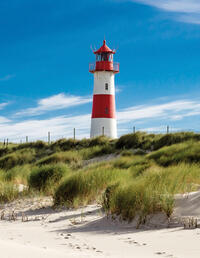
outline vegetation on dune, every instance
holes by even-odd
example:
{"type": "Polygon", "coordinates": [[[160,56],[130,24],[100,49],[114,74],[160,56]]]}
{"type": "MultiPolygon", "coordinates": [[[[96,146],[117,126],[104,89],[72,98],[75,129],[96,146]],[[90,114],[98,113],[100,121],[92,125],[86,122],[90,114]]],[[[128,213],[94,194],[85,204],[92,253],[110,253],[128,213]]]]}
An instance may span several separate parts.
{"type": "Polygon", "coordinates": [[[31,171],[30,176],[28,180],[28,183],[29,187],[48,194],[52,194],[55,188],[64,176],[68,174],[66,173],[69,173],[69,170],[67,166],[63,164],[54,164],[52,165],[44,165],[40,167],[36,167],[31,171]]]}
{"type": "Polygon", "coordinates": [[[160,134],[149,134],[141,132],[136,132],[138,133],[125,135],[119,138],[116,142],[116,148],[119,149],[135,149],[140,148],[143,150],[147,150],[151,151],[153,150],[157,150],[163,147],[168,146],[179,143],[182,143],[191,140],[196,141],[200,141],[200,134],[196,134],[191,132],[187,132],[173,133],[164,135],[160,134]]]}
{"type": "Polygon", "coordinates": [[[15,184],[14,184],[10,182],[4,183],[6,182],[1,181],[0,184],[0,203],[4,203],[12,201],[15,199],[19,196],[19,192],[15,184]]]}
{"type": "Polygon", "coordinates": [[[3,177],[5,181],[9,181],[14,183],[17,184],[22,184],[27,185],[28,180],[31,170],[31,169],[30,165],[23,165],[21,166],[16,166],[8,170],[3,172],[3,177]]]}
{"type": "Polygon", "coordinates": [[[0,168],[3,169],[7,170],[19,165],[21,165],[31,163],[34,161],[35,152],[34,149],[30,149],[26,150],[23,150],[14,152],[6,155],[0,158],[0,168]]]}
{"type": "Polygon", "coordinates": [[[120,178],[125,176],[126,172],[118,169],[113,169],[110,165],[106,165],[101,167],[92,167],[89,169],[80,171],[71,175],[71,176],[65,179],[58,187],[55,192],[54,197],[54,201],[55,205],[65,205],[69,207],[76,207],[80,205],[87,204],[95,200],[97,201],[104,191],[108,185],[110,183],[114,182],[120,178]]]}
{"type": "Polygon", "coordinates": [[[157,151],[150,153],[152,154],[147,155],[148,158],[153,160],[158,164],[165,167],[173,164],[177,164],[181,162],[190,163],[199,163],[200,161],[200,142],[190,141],[186,142],[185,142],[166,147],[164,147],[157,151]]]}
{"type": "Polygon", "coordinates": [[[63,151],[73,150],[71,149],[79,150],[85,148],[90,148],[90,147],[107,145],[112,144],[113,141],[112,141],[106,137],[102,136],[91,139],[84,139],[80,140],[68,139],[62,139],[57,141],[51,145],[51,149],[54,150],[59,151],[57,150],[63,151]]]}
{"type": "Polygon", "coordinates": [[[200,167],[196,165],[179,164],[179,165],[166,168],[155,166],[150,167],[141,174],[134,178],[122,181],[116,185],[109,185],[104,194],[103,206],[107,213],[114,215],[120,215],[122,218],[130,221],[137,216],[139,217],[138,223],[140,224],[145,222],[148,215],[160,211],[164,212],[169,218],[173,212],[174,202],[174,194],[188,192],[196,189],[196,184],[200,184],[200,167]]]}
{"type": "Polygon", "coordinates": [[[169,218],[173,211],[174,201],[174,194],[187,192],[196,190],[200,183],[200,134],[186,132],[172,134],[160,135],[149,134],[138,132],[134,134],[125,135],[116,140],[111,140],[105,137],[98,137],[94,139],[86,139],[80,140],[68,139],[63,139],[50,144],[39,141],[35,143],[29,143],[17,145],[11,145],[7,148],[0,149],[0,203],[15,200],[13,199],[20,197],[16,185],[21,184],[28,185],[28,191],[24,194],[30,194],[31,190],[40,193],[53,195],[55,205],[65,205],[68,207],[76,207],[97,201],[102,203],[103,207],[108,214],[120,216],[123,219],[130,221],[137,217],[138,219],[138,225],[145,222],[149,214],[160,212],[164,212],[169,218]],[[106,154],[114,154],[115,159],[89,165],[85,165],[102,159],[94,159],[88,163],[83,161],[105,155],[106,154]]]}
{"type": "Polygon", "coordinates": [[[59,163],[65,163],[73,165],[81,165],[82,159],[81,155],[76,151],[68,151],[64,152],[57,152],[41,159],[35,164],[40,166],[43,165],[59,163]]]}

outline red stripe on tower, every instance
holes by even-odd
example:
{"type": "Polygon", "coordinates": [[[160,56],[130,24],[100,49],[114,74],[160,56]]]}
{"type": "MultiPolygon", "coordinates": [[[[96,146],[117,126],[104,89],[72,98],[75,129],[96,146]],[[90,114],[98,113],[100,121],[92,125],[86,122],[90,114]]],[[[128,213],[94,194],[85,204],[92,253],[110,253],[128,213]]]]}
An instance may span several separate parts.
{"type": "Polygon", "coordinates": [[[101,94],[103,95],[94,95],[93,98],[93,105],[92,114],[92,118],[115,118],[115,96],[113,95],[105,95],[101,94]]]}

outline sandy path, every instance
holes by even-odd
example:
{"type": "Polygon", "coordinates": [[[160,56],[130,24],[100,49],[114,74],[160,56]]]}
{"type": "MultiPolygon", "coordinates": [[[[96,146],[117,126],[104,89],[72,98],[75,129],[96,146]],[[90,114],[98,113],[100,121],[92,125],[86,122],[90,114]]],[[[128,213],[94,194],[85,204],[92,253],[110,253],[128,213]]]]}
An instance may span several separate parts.
{"type": "Polygon", "coordinates": [[[174,258],[200,258],[200,229],[190,230],[185,230],[181,227],[165,229],[150,229],[144,228],[137,231],[133,224],[114,222],[108,220],[103,214],[100,207],[96,205],[91,205],[81,209],[55,211],[50,208],[51,200],[47,198],[45,199],[26,200],[14,203],[0,208],[5,208],[5,215],[4,220],[0,221],[0,245],[1,257],[6,258],[34,258],[32,257],[49,258],[85,258],[105,257],[112,258],[143,258],[169,257],[174,258]],[[8,216],[14,207],[17,215],[17,221],[9,221],[8,216]],[[24,212],[28,217],[29,221],[25,222],[21,222],[21,212],[24,212]]]}

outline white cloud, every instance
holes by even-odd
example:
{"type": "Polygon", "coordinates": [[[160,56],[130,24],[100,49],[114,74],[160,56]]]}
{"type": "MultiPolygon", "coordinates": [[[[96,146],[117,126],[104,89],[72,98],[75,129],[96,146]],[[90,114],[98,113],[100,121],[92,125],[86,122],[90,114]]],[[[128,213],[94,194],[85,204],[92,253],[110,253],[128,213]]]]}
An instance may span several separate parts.
{"type": "Polygon", "coordinates": [[[8,123],[12,121],[2,116],[0,116],[0,126],[5,126],[3,125],[8,123]]]}
{"type": "MultiPolygon", "coordinates": [[[[151,133],[162,133],[167,132],[167,127],[165,126],[161,126],[157,127],[153,127],[140,129],[138,130],[140,131],[151,133]]],[[[180,128],[170,128],[169,126],[169,131],[172,132],[180,131],[180,128]]]]}
{"type": "Polygon", "coordinates": [[[176,18],[176,20],[183,22],[196,24],[200,24],[200,1],[198,0],[130,0],[133,2],[152,6],[160,9],[166,11],[170,12],[177,13],[176,18]]]}
{"type": "Polygon", "coordinates": [[[91,97],[85,97],[69,95],[66,95],[62,93],[61,94],[55,95],[47,98],[41,99],[38,102],[38,103],[37,107],[25,109],[16,113],[16,116],[36,116],[44,113],[50,111],[54,110],[58,110],[67,108],[84,104],[89,103],[93,100],[92,99],[91,97]]]}
{"type": "Polygon", "coordinates": [[[7,121],[7,123],[1,124],[1,117],[0,120],[0,138],[1,142],[4,138],[9,138],[9,140],[16,141],[21,142],[19,141],[27,136],[31,139],[38,139],[47,140],[47,136],[48,132],[51,132],[52,139],[66,137],[73,137],[73,129],[76,128],[77,138],[89,137],[90,119],[90,114],[84,114],[86,115],[68,117],[66,116],[60,116],[49,119],[38,120],[38,119],[33,120],[29,120],[18,122],[13,122],[7,121]]]}
{"type": "Polygon", "coordinates": [[[8,103],[0,103],[0,109],[2,109],[8,105],[10,103],[6,102],[8,103]]]}
{"type": "Polygon", "coordinates": [[[187,13],[200,13],[200,4],[199,0],[132,0],[133,2],[137,2],[142,4],[149,5],[153,6],[157,8],[162,9],[166,11],[176,12],[187,13]]]}
{"type": "Polygon", "coordinates": [[[120,111],[117,113],[118,121],[119,119],[119,124],[127,123],[131,121],[141,120],[148,119],[159,118],[166,119],[168,118],[172,120],[176,120],[178,115],[180,120],[181,119],[186,116],[192,112],[200,112],[200,105],[199,103],[195,101],[185,100],[180,100],[176,101],[163,104],[153,105],[134,106],[120,111]]]}
{"type": "MultiPolygon", "coordinates": [[[[89,137],[90,129],[90,121],[91,113],[78,116],[59,116],[48,119],[32,119],[14,122],[9,120],[4,117],[0,117],[0,139],[8,138],[14,141],[19,141],[27,136],[31,139],[38,139],[47,140],[47,133],[50,131],[53,140],[64,137],[73,137],[73,128],[76,128],[76,132],[77,138],[89,137]]],[[[140,128],[144,128],[144,124],[149,124],[150,126],[141,130],[152,132],[165,131],[167,127],[160,127],[160,125],[172,122],[175,122],[184,118],[200,115],[200,100],[191,100],[183,99],[175,101],[167,102],[160,104],[153,104],[134,106],[121,110],[117,112],[118,128],[119,135],[130,132],[131,128],[130,125],[136,124],[140,123],[140,128]],[[156,126],[151,127],[151,123],[156,126]]]]}
{"type": "Polygon", "coordinates": [[[0,81],[7,81],[15,77],[15,75],[13,74],[9,74],[5,76],[0,78],[0,81]]]}

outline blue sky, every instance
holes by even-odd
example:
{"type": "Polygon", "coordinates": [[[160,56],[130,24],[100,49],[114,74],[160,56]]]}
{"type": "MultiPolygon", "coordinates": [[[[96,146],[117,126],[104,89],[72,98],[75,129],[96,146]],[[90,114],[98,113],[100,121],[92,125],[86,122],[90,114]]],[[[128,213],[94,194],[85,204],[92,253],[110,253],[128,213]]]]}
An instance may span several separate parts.
{"type": "Polygon", "coordinates": [[[0,7],[0,140],[7,138],[14,140],[24,140],[27,134],[31,139],[45,139],[49,130],[53,138],[66,137],[71,137],[75,126],[79,138],[89,136],[90,126],[90,116],[92,105],[93,76],[88,71],[88,64],[94,61],[94,56],[90,48],[100,47],[105,36],[109,47],[118,49],[114,60],[120,63],[120,74],[116,75],[116,98],[119,135],[130,132],[135,125],[137,129],[156,132],[165,130],[168,124],[172,130],[191,130],[200,131],[200,4],[198,0],[106,0],[86,0],[82,1],[60,0],[56,1],[50,0],[9,0],[11,1],[1,0],[0,7]]]}

